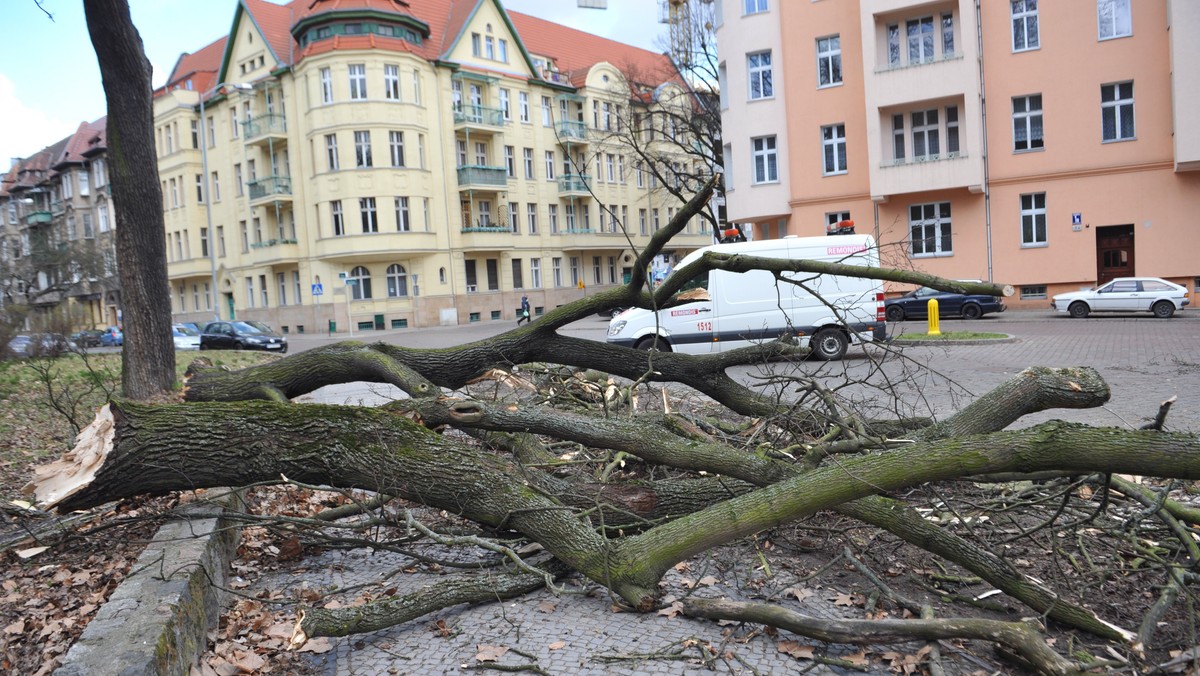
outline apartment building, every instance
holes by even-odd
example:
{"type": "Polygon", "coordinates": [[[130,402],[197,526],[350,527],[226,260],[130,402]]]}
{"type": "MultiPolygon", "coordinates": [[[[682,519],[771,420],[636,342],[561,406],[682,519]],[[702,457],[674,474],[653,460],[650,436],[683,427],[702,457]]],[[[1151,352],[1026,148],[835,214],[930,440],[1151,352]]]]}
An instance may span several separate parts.
{"type": "MultiPolygon", "coordinates": [[[[626,280],[639,247],[675,215],[682,203],[665,189],[648,164],[672,166],[679,131],[664,110],[691,105],[690,92],[667,57],[504,9],[498,0],[300,0],[285,4],[240,0],[228,35],[180,59],[154,104],[173,311],[178,321],[208,321],[214,317],[264,320],[289,332],[373,330],[512,319],[526,294],[537,314],[626,280]]],[[[713,240],[697,217],[657,264],[664,265],[713,240]]]]}
{"type": "Polygon", "coordinates": [[[0,306],[20,306],[28,310],[24,328],[99,328],[120,323],[120,291],[115,250],[115,219],[110,197],[107,164],[106,118],[82,123],[75,133],[26,158],[16,158],[0,183],[0,306]]]}
{"type": "Polygon", "coordinates": [[[1016,286],[1015,307],[1045,307],[1049,296],[1126,275],[1162,276],[1200,292],[1200,230],[1194,216],[1200,205],[1200,92],[1194,75],[1200,68],[1200,3],[1160,0],[945,0],[937,3],[905,0],[722,0],[716,33],[720,51],[729,219],[748,225],[755,238],[818,234],[843,220],[853,220],[857,231],[877,234],[889,263],[949,277],[991,280],[1016,286]]]}

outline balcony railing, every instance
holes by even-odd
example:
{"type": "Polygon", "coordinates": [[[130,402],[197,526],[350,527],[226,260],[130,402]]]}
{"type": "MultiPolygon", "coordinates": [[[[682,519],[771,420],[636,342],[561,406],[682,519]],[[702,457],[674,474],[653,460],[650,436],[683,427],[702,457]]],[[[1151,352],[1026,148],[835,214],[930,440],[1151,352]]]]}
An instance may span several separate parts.
{"type": "Polygon", "coordinates": [[[286,133],[286,119],[284,115],[278,114],[264,114],[243,122],[244,132],[244,138],[248,140],[260,136],[267,134],[282,134],[286,133]]]}
{"type": "Polygon", "coordinates": [[[560,193],[588,193],[590,184],[590,176],[585,174],[569,174],[558,177],[558,188],[560,193]]]}
{"type": "Polygon", "coordinates": [[[468,124],[494,126],[502,126],[504,122],[503,109],[495,108],[479,105],[458,103],[454,108],[454,124],[468,124]]]}
{"type": "Polygon", "coordinates": [[[458,185],[463,186],[477,185],[503,187],[507,186],[507,171],[505,167],[499,167],[476,165],[466,165],[458,167],[458,185]]]}
{"type": "Polygon", "coordinates": [[[24,220],[27,225],[35,225],[52,223],[52,215],[50,211],[33,211],[24,216],[24,220]]]}
{"type": "Polygon", "coordinates": [[[583,122],[566,120],[557,122],[555,127],[560,138],[564,138],[572,140],[586,140],[587,136],[586,126],[583,122]]]}
{"type": "Polygon", "coordinates": [[[464,226],[461,231],[464,233],[510,233],[514,231],[511,226],[505,223],[499,222],[478,222],[469,226],[464,226]]]}
{"type": "Polygon", "coordinates": [[[570,80],[566,73],[556,71],[544,70],[543,73],[543,81],[552,82],[558,84],[570,84],[570,80]]]}
{"type": "Polygon", "coordinates": [[[286,196],[290,197],[292,194],[292,188],[290,176],[271,176],[248,183],[250,199],[254,200],[263,198],[274,195],[279,196],[286,196]]]}

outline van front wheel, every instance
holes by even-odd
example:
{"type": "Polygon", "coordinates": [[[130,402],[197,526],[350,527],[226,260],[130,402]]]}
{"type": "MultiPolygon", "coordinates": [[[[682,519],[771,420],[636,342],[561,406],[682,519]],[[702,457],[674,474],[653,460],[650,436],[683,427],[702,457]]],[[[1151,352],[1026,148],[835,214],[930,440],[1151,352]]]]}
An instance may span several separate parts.
{"type": "Polygon", "coordinates": [[[849,342],[845,334],[837,329],[827,328],[819,331],[810,339],[810,346],[814,356],[820,360],[831,361],[842,359],[847,351],[849,342]]]}
{"type": "Polygon", "coordinates": [[[658,336],[652,335],[643,338],[636,343],[635,349],[643,351],[651,351],[670,352],[671,350],[666,340],[658,336]]]}

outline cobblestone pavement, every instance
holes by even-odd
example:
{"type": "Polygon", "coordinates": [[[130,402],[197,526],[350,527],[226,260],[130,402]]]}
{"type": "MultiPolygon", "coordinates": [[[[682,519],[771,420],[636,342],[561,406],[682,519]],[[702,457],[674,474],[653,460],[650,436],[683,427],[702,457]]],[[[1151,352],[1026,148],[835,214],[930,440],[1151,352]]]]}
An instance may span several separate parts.
{"type": "MultiPolygon", "coordinates": [[[[317,658],[321,669],[328,675],[459,673],[474,665],[479,645],[509,648],[499,664],[513,665],[534,663],[549,674],[671,674],[714,673],[695,661],[658,659],[606,661],[602,659],[675,650],[691,639],[730,651],[737,658],[717,663],[716,673],[796,673],[814,663],[796,660],[779,652],[776,644],[792,635],[744,637],[744,630],[676,617],[613,612],[603,594],[576,581],[559,597],[546,590],[501,604],[454,608],[383,631],[333,641],[335,649],[317,658]],[[435,620],[444,620],[448,636],[432,629],[435,620]]],[[[1005,332],[1018,339],[1011,343],[901,348],[898,356],[878,347],[852,351],[845,362],[784,364],[808,373],[862,375],[872,369],[894,381],[927,365],[938,372],[895,387],[910,410],[945,416],[1028,366],[1095,366],[1110,385],[1114,399],[1102,409],[1046,412],[1022,421],[1021,426],[1055,417],[1100,425],[1138,426],[1155,414],[1161,401],[1177,394],[1168,425],[1175,429],[1200,430],[1200,312],[1186,312],[1174,319],[1126,318],[1071,320],[1044,313],[1013,313],[971,322],[945,321],[943,331],[968,330],[1005,332]]],[[[271,575],[256,583],[262,589],[290,590],[303,586],[324,591],[377,580],[408,565],[409,560],[397,555],[360,551],[328,553],[301,563],[305,569],[271,575]]],[[[722,550],[709,559],[691,562],[692,570],[672,572],[665,580],[665,594],[683,595],[686,579],[716,578],[697,593],[740,598],[779,595],[801,571],[775,571],[775,578],[748,583],[756,572],[721,567],[722,550]]],[[[437,346],[478,339],[509,328],[504,326],[479,326],[382,335],[380,339],[412,347],[437,346]]],[[[337,403],[377,403],[396,395],[384,387],[359,383],[321,390],[304,399],[337,403]]],[[[783,602],[809,615],[833,618],[843,614],[828,590],[818,588],[802,603],[790,598],[783,602]]],[[[966,654],[949,655],[950,673],[1003,670],[966,654]]],[[[387,581],[401,593],[437,580],[437,575],[399,573],[387,581]]],[[[567,328],[572,334],[603,340],[605,322],[586,320],[567,328]]],[[[921,332],[925,324],[909,322],[891,326],[892,332],[921,332]]],[[[845,392],[866,401],[878,394],[865,387],[845,392]]],[[[748,367],[730,371],[749,380],[760,369],[748,367]]],[[[835,669],[820,667],[806,673],[841,673],[835,669]]],[[[746,559],[724,549],[729,561],[746,559]]],[[[831,654],[852,652],[832,647],[831,654]]]]}

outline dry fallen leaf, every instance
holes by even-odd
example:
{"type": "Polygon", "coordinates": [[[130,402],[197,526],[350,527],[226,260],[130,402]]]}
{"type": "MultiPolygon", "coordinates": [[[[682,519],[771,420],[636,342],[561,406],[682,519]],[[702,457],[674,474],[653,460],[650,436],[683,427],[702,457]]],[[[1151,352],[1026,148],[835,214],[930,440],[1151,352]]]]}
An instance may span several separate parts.
{"type": "Polygon", "coordinates": [[[558,650],[566,646],[566,641],[558,641],[553,643],[549,644],[548,648],[551,650],[558,650]]]}
{"type": "Polygon", "coordinates": [[[325,637],[318,637],[316,638],[311,638],[305,643],[303,647],[299,648],[297,652],[304,652],[318,654],[328,652],[334,648],[329,638],[325,637]]]}
{"type": "Polygon", "coordinates": [[[509,649],[506,647],[479,645],[477,647],[478,651],[474,659],[479,662],[497,662],[509,649]]]}
{"type": "Polygon", "coordinates": [[[813,659],[815,647],[813,646],[800,644],[794,641],[781,641],[777,646],[778,651],[786,654],[798,659],[813,659]]]}
{"type": "Polygon", "coordinates": [[[553,601],[549,600],[544,600],[536,606],[537,610],[543,613],[553,613],[556,609],[556,605],[553,601]]]}
{"type": "Polygon", "coordinates": [[[697,584],[701,586],[711,586],[719,583],[719,579],[713,576],[710,575],[702,577],[697,584]]]}
{"type": "Polygon", "coordinates": [[[657,614],[661,616],[665,616],[669,618],[673,618],[679,615],[682,611],[682,602],[676,601],[668,606],[659,610],[657,614]]]}
{"type": "Polygon", "coordinates": [[[864,650],[857,653],[842,656],[842,658],[851,664],[857,666],[868,666],[869,661],[864,650]]]}

